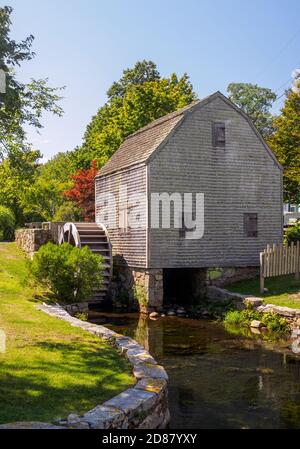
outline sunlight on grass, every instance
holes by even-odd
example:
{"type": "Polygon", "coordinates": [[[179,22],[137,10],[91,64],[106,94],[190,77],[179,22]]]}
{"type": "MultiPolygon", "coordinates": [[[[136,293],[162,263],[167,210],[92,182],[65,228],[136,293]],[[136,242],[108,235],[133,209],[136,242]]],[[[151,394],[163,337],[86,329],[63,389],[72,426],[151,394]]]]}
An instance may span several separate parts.
{"type": "Polygon", "coordinates": [[[282,276],[271,278],[267,278],[265,281],[265,286],[268,290],[265,294],[261,295],[259,289],[259,278],[237,282],[226,286],[225,288],[231,291],[238,292],[242,294],[246,294],[263,297],[265,303],[267,303],[294,308],[300,308],[300,281],[295,280],[294,274],[287,276],[282,276]]]}
{"type": "Polygon", "coordinates": [[[33,296],[39,292],[25,284],[28,276],[25,258],[22,252],[13,244],[0,244],[0,329],[6,333],[6,352],[0,354],[0,423],[25,420],[49,421],[59,417],[64,417],[72,412],[81,413],[112,397],[133,384],[134,379],[130,373],[130,367],[114,348],[96,337],[80,329],[75,328],[64,322],[49,316],[35,309],[36,301],[33,296]]]}

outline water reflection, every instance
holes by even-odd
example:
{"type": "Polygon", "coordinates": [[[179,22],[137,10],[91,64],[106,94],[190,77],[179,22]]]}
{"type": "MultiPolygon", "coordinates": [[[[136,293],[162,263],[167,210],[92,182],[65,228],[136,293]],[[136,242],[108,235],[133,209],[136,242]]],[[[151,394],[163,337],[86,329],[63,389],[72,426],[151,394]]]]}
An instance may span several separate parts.
{"type": "Polygon", "coordinates": [[[170,409],[172,417],[171,427],[184,428],[300,428],[300,357],[292,353],[288,341],[270,342],[263,341],[259,336],[251,337],[230,334],[221,326],[204,320],[182,319],[177,317],[163,318],[153,321],[135,314],[101,314],[93,313],[90,318],[93,322],[100,322],[121,333],[131,336],[146,347],[149,351],[166,369],[170,378],[169,395],[170,409]]]}

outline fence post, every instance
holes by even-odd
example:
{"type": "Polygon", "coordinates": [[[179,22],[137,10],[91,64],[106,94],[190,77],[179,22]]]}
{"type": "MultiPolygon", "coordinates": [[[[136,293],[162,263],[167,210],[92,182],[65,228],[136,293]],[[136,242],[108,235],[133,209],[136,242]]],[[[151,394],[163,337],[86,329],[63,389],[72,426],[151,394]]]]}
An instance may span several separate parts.
{"type": "Polygon", "coordinates": [[[298,280],[299,280],[299,261],[300,257],[299,256],[299,241],[297,241],[296,246],[296,262],[295,279],[298,280]]]}
{"type": "Polygon", "coordinates": [[[260,293],[263,294],[264,292],[264,263],[265,259],[264,254],[262,251],[260,254],[260,293]]]}

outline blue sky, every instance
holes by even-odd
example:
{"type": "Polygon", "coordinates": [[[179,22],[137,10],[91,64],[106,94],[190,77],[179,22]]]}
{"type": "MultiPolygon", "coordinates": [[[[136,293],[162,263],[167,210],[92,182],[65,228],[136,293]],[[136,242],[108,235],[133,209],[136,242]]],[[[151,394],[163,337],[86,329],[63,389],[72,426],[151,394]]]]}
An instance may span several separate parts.
{"type": "MultiPolygon", "coordinates": [[[[124,68],[132,66],[137,60],[150,59],[156,62],[162,75],[168,75],[173,72],[180,74],[187,72],[200,98],[218,90],[226,94],[226,87],[231,82],[251,82],[277,90],[279,96],[285,89],[279,87],[290,79],[292,70],[300,66],[300,0],[252,0],[248,2],[241,0],[105,0],[8,0],[3,3],[14,7],[11,37],[19,41],[29,34],[35,35],[34,50],[37,55],[35,59],[25,63],[19,71],[18,76],[23,82],[32,78],[48,77],[52,86],[66,86],[62,103],[65,113],[61,119],[46,114],[43,120],[44,128],[39,136],[35,131],[29,131],[28,137],[47,159],[59,151],[70,150],[81,143],[85,127],[97,110],[106,100],[106,92],[113,81],[119,79],[124,68]]],[[[282,99],[277,101],[274,108],[276,113],[282,103],[282,99]]]]}

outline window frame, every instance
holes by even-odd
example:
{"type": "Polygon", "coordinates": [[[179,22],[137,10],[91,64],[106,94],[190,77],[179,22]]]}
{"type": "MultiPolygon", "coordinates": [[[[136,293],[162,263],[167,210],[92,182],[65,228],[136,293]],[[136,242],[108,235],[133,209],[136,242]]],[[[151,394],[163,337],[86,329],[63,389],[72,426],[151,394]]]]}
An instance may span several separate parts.
{"type": "Polygon", "coordinates": [[[214,148],[218,148],[225,149],[226,147],[226,126],[225,122],[218,121],[212,123],[212,143],[214,148]],[[220,129],[224,129],[224,139],[222,140],[221,141],[218,134],[218,130],[220,129]]]}
{"type": "Polygon", "coordinates": [[[258,236],[258,213],[249,213],[247,212],[243,214],[243,225],[244,237],[249,238],[257,238],[258,236]],[[251,223],[251,221],[255,223],[255,227],[254,225],[249,223],[251,223]]]}

